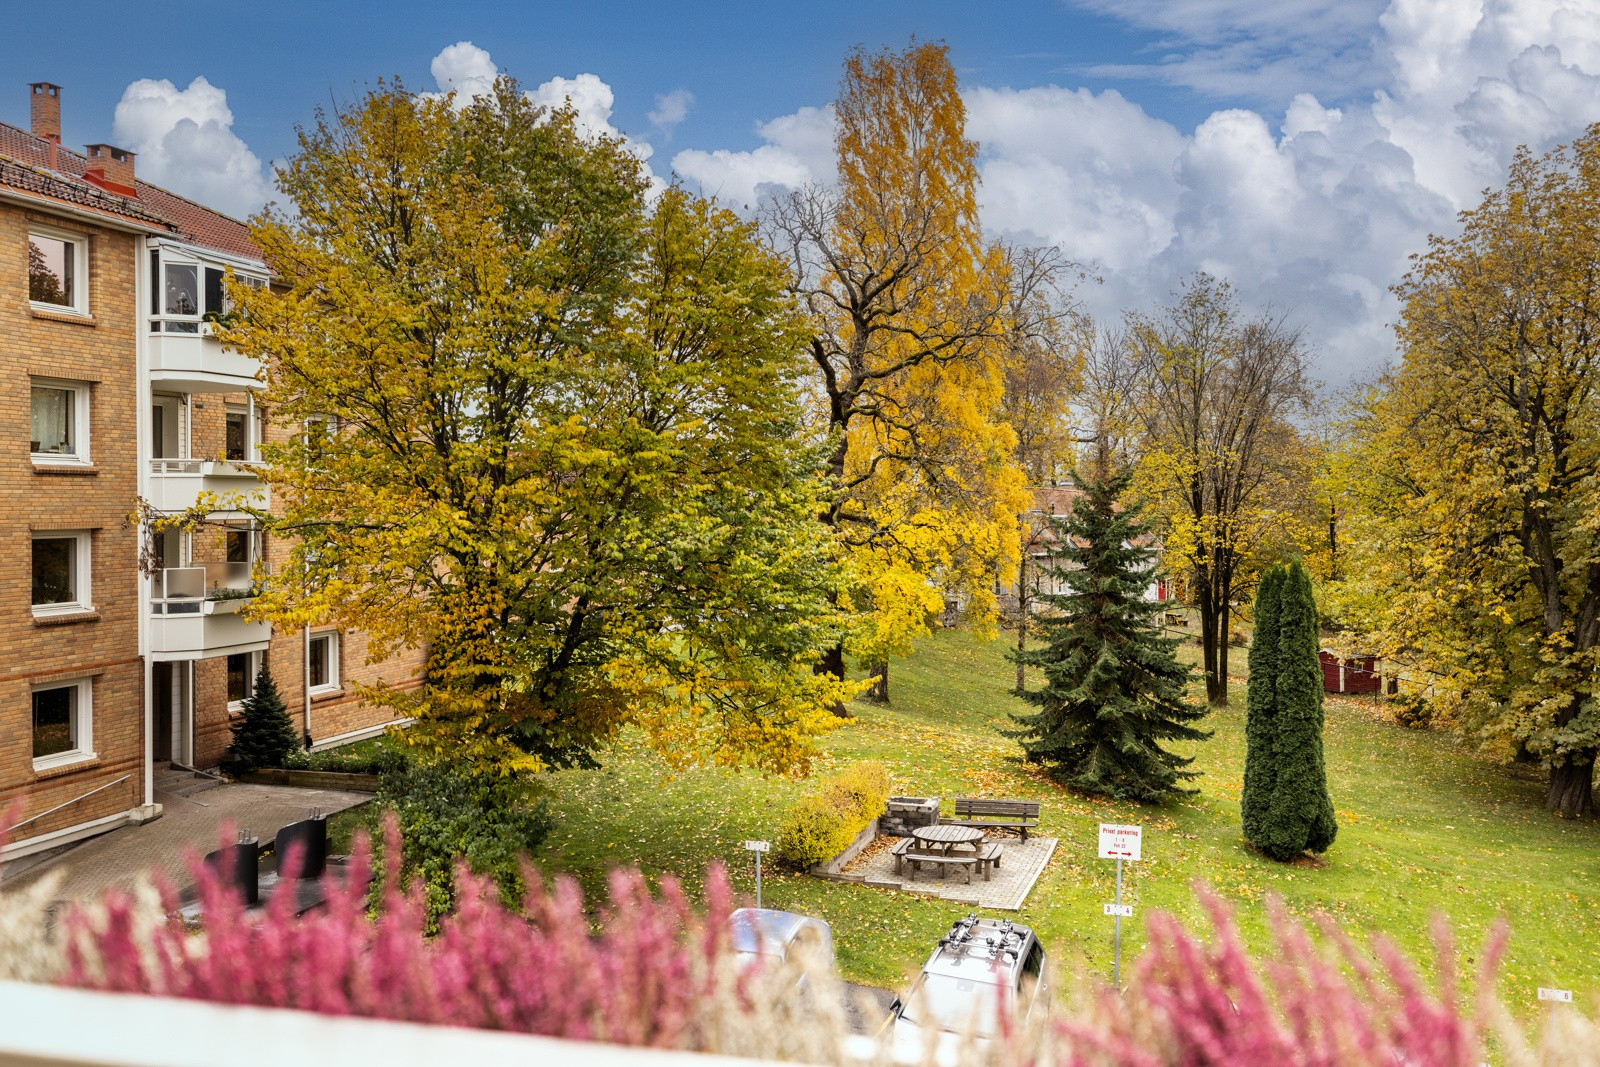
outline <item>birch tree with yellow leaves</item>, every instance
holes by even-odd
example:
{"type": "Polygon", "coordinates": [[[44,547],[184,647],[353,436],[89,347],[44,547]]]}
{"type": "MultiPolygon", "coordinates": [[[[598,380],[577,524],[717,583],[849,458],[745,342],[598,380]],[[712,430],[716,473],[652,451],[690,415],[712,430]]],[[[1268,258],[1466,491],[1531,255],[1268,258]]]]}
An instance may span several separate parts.
{"type": "Polygon", "coordinates": [[[806,443],[800,390],[807,322],[788,293],[785,267],[741,220],[673,186],[650,202],[640,163],[615,140],[584,135],[570,110],[546,111],[507,78],[470,103],[383,86],[301,132],[299,150],[278,172],[288,211],[267,211],[252,229],[280,284],[271,291],[232,286],[240,318],[223,333],[224,344],[265,358],[270,411],[302,431],[263,449],[275,507],[268,533],[289,540],[293,560],[270,580],[262,608],[278,624],[330,623],[367,632],[375,654],[425,645],[430,669],[419,691],[368,688],[366,697],[417,719],[405,740],[446,757],[509,773],[588,764],[621,726],[637,726],[675,768],[697,763],[752,765],[774,773],[802,771],[841,691],[813,662],[839,639],[832,543],[814,519],[824,506],[821,450],[806,443]]]}
{"type": "MultiPolygon", "coordinates": [[[[830,435],[832,496],[821,513],[853,575],[843,602],[860,620],[848,649],[878,674],[880,696],[887,696],[887,657],[903,652],[951,597],[966,599],[970,617],[984,623],[995,616],[993,581],[1000,568],[1016,565],[1018,514],[1026,508],[1025,479],[1013,461],[1014,438],[1001,413],[1006,335],[1018,327],[1011,311],[1031,305],[1018,289],[1043,283],[1055,269],[1048,256],[1023,256],[983,241],[977,214],[978,145],[968,137],[957,81],[944,46],[914,43],[903,52],[855,52],[847,59],[836,110],[837,185],[805,188],[769,206],[765,219],[771,241],[790,262],[798,298],[814,319],[807,347],[813,365],[818,424],[830,435]]],[[[843,679],[847,646],[840,644],[824,659],[823,669],[843,679]]]]}
{"type": "Polygon", "coordinates": [[[1600,735],[1600,291],[1600,124],[1576,141],[1539,157],[1523,149],[1512,162],[1506,183],[1461,217],[1458,235],[1434,238],[1395,291],[1404,304],[1399,333],[1403,359],[1374,406],[1362,563],[1384,595],[1381,614],[1390,649],[1430,671],[1459,704],[1458,721],[1469,733],[1508,756],[1540,760],[1548,770],[1547,808],[1569,817],[1596,815],[1592,784],[1600,735]]]}

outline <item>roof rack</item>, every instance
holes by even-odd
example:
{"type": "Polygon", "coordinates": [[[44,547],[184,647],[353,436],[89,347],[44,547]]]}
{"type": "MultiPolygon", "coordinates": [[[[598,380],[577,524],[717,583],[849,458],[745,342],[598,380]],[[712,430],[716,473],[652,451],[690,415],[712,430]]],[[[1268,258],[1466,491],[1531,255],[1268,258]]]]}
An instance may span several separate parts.
{"type": "Polygon", "coordinates": [[[978,938],[974,929],[985,921],[970,913],[966,918],[955,922],[949,934],[939,940],[939,947],[952,956],[997,960],[1007,956],[1013,960],[1018,959],[1025,937],[1025,932],[1016,928],[1009,919],[995,924],[991,919],[988,924],[995,934],[978,938]]]}

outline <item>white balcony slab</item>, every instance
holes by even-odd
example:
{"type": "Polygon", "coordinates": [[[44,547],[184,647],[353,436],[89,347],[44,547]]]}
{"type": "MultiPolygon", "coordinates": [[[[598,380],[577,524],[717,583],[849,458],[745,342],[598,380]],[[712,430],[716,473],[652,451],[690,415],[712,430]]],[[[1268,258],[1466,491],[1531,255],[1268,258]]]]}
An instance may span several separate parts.
{"type": "Polygon", "coordinates": [[[148,499],[152,507],[164,512],[183,512],[195,506],[203,492],[214,496],[218,505],[210,510],[214,514],[244,514],[247,508],[266,510],[270,503],[270,492],[256,472],[246,467],[223,461],[198,459],[152,459],[148,499]]]}
{"type": "Polygon", "coordinates": [[[183,603],[170,600],[154,604],[148,619],[148,643],[150,658],[154,661],[175,661],[201,659],[267,650],[271,635],[271,624],[264,620],[252,620],[240,613],[248,598],[224,600],[205,600],[183,603]]]}
{"type": "Polygon", "coordinates": [[[258,375],[262,365],[259,360],[224,347],[214,336],[198,334],[155,332],[148,335],[150,377],[152,382],[169,390],[188,393],[235,392],[262,387],[258,375]]]}

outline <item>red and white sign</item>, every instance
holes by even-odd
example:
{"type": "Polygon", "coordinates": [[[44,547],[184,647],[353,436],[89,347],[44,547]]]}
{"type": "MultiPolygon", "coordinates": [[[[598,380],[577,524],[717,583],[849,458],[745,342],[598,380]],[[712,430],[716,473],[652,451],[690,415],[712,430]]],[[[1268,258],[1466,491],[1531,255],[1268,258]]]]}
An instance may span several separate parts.
{"type": "Polygon", "coordinates": [[[1133,913],[1133,909],[1132,905],[1108,903],[1103,905],[1104,914],[1112,916],[1132,917],[1133,913]]]}
{"type": "Polygon", "coordinates": [[[1099,824],[1099,858],[1136,861],[1141,859],[1142,851],[1142,827],[1135,825],[1099,824]]]}
{"type": "Polygon", "coordinates": [[[1538,987],[1538,1000],[1543,1001],[1554,1001],[1568,1003],[1572,1001],[1573,995],[1570,990],[1542,987],[1538,987]]]}

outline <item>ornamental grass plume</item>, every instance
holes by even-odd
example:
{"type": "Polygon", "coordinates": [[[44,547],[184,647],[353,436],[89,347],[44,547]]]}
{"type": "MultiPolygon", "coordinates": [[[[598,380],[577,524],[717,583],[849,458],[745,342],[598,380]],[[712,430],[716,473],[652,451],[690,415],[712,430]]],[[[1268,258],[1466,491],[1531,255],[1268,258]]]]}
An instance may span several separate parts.
{"type": "MultiPolygon", "coordinates": [[[[61,970],[62,958],[60,947],[49,938],[49,909],[64,876],[57,872],[36,880],[33,885],[21,891],[6,889],[0,893],[0,980],[45,982],[53,980],[61,970]]],[[[23,808],[20,799],[0,813],[0,844],[4,844],[11,829],[20,818],[23,808]]]]}
{"type": "Polygon", "coordinates": [[[1279,899],[1268,902],[1275,951],[1256,960],[1246,951],[1228,905],[1207,888],[1198,890],[1215,937],[1208,945],[1166,913],[1154,913],[1148,923],[1149,943],[1122,998],[1108,990],[1094,1014],[1062,1023],[1057,1032],[1063,1062],[1079,1065],[1222,1067],[1267,1064],[1289,1067],[1394,1067],[1474,1067],[1482,1061],[1483,1040],[1493,1001],[1494,976],[1508,937],[1503,925],[1491,934],[1478,975],[1479,1002],[1474,1012],[1464,1012],[1458,1002],[1454,948],[1442,922],[1434,930],[1438,962],[1437,986],[1429,991],[1400,951],[1382,937],[1374,937],[1370,956],[1325,919],[1319,922],[1328,947],[1319,949],[1279,899]]]}
{"type": "MultiPolygon", "coordinates": [[[[229,889],[224,872],[190,863],[204,911],[204,930],[197,933],[174,921],[151,928],[139,922],[140,908],[130,895],[110,893],[96,909],[74,909],[67,917],[66,984],[109,991],[153,993],[221,1002],[500,1030],[621,1044],[839,1063],[844,1026],[830,972],[807,976],[821,1012],[798,1017],[793,994],[798,975],[786,967],[741,967],[731,951],[728,923],[733,897],[724,868],[714,864],[707,873],[704,912],[692,909],[676,879],[664,877],[655,896],[637,871],[616,871],[610,877],[609,902],[590,916],[576,882],[564,876],[548,888],[531,864],[525,870],[527,890],[521,913],[503,906],[495,883],[460,866],[457,906],[430,938],[421,884],[403,886],[400,878],[398,829],[388,822],[377,914],[368,914],[371,843],[360,836],[345,875],[325,878],[326,909],[296,918],[291,892],[279,892],[260,912],[250,913],[229,889]]],[[[167,890],[169,912],[177,902],[167,890]]]]}

